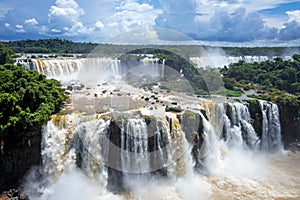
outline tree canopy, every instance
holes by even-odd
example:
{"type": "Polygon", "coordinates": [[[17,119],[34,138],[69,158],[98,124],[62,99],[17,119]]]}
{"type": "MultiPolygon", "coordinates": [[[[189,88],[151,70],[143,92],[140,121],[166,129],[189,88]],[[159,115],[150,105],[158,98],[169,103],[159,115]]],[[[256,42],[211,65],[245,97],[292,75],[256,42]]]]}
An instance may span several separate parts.
{"type": "Polygon", "coordinates": [[[3,43],[0,43],[0,65],[7,63],[11,63],[13,62],[13,58],[12,57],[14,53],[12,50],[6,47],[5,46],[3,43]]]}
{"type": "Polygon", "coordinates": [[[5,42],[5,46],[13,50],[18,53],[88,53],[94,49],[97,45],[98,44],[86,43],[76,43],[68,40],[56,39],[32,40],[27,40],[13,41],[5,42]]]}
{"type": "Polygon", "coordinates": [[[223,68],[221,71],[224,77],[225,87],[232,90],[234,86],[238,86],[238,84],[249,85],[259,84],[259,85],[284,91],[294,95],[300,95],[300,55],[293,55],[294,60],[283,60],[280,58],[276,58],[272,61],[266,61],[259,63],[248,63],[241,61],[230,65],[229,68],[223,68]]]}
{"type": "Polygon", "coordinates": [[[64,95],[60,86],[62,85],[57,81],[53,79],[47,79],[44,75],[32,70],[27,70],[23,67],[10,64],[6,64],[4,65],[0,65],[0,137],[6,136],[12,134],[21,134],[26,131],[35,130],[39,130],[45,121],[46,122],[52,114],[59,111],[66,97],[64,95]]]}

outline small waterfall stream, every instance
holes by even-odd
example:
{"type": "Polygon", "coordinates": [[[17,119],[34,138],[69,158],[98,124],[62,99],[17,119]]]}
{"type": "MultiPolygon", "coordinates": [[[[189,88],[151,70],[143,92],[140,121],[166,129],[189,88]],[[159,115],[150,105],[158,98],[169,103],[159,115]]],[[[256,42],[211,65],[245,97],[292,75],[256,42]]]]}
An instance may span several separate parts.
{"type": "Polygon", "coordinates": [[[281,129],[279,117],[279,110],[277,105],[272,103],[269,103],[264,101],[260,101],[260,106],[262,111],[263,121],[263,126],[261,144],[263,150],[270,151],[275,151],[282,150],[283,148],[281,137],[281,129]]]}

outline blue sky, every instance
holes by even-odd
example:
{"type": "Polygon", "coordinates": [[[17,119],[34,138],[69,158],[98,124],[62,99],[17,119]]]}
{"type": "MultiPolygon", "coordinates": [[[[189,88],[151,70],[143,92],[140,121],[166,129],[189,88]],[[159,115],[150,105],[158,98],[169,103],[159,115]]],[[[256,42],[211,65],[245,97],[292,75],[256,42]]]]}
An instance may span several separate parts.
{"type": "Polygon", "coordinates": [[[63,38],[75,41],[94,42],[105,42],[110,38],[128,31],[143,28],[155,27],[160,28],[166,28],[180,32],[192,38],[209,44],[264,45],[300,45],[300,1],[290,0],[121,0],[25,0],[0,0],[0,40],[4,41],[24,39],[63,38]]]}

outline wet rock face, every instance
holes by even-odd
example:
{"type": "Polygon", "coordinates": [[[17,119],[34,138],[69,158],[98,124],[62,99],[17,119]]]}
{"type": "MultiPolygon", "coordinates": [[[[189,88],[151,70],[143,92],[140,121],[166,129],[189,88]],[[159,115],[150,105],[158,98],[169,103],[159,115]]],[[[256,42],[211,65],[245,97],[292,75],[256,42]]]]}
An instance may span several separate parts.
{"type": "Polygon", "coordinates": [[[41,151],[41,137],[40,132],[35,132],[31,133],[27,133],[24,137],[10,137],[9,139],[5,138],[0,138],[0,141],[2,148],[0,152],[0,193],[6,190],[13,188],[17,188],[22,183],[22,179],[27,171],[34,165],[40,165],[41,157],[40,153],[41,151]]]}
{"type": "Polygon", "coordinates": [[[298,111],[299,113],[299,106],[279,104],[278,105],[280,113],[280,118],[282,134],[282,139],[284,146],[285,149],[288,149],[290,145],[296,142],[300,142],[300,117],[298,111]]]}
{"type": "MultiPolygon", "coordinates": [[[[158,169],[153,171],[142,173],[131,173],[124,171],[119,171],[125,167],[122,166],[121,151],[118,151],[118,149],[126,148],[125,152],[126,151],[133,151],[132,147],[126,147],[126,145],[122,147],[121,137],[122,133],[125,141],[130,141],[129,144],[132,144],[136,138],[132,135],[121,130],[120,125],[122,124],[122,120],[113,118],[109,126],[108,131],[108,137],[110,141],[107,154],[107,175],[108,173],[107,182],[107,189],[114,193],[121,193],[127,190],[125,182],[124,177],[132,177],[132,178],[150,175],[165,176],[166,174],[166,168],[158,169]]],[[[163,137],[163,135],[156,133],[158,134],[154,134],[147,138],[148,149],[149,153],[153,152],[158,150],[158,146],[163,147],[166,145],[166,141],[163,137]],[[160,137],[159,139],[156,137],[160,137]]],[[[143,116],[146,123],[147,127],[148,134],[157,132],[157,123],[160,123],[152,116],[143,116]]],[[[156,156],[150,156],[150,164],[160,162],[159,158],[154,157],[156,156]]]]}
{"type": "MultiPolygon", "coordinates": [[[[285,149],[288,149],[289,145],[297,141],[300,141],[300,124],[299,113],[298,115],[299,108],[296,106],[284,104],[278,104],[279,110],[281,129],[282,140],[285,149]]],[[[259,103],[259,101],[250,101],[248,106],[251,117],[253,120],[253,126],[256,132],[261,139],[262,131],[262,119],[263,121],[262,112],[259,103]]]]}
{"type": "MultiPolygon", "coordinates": [[[[121,168],[121,158],[120,151],[116,151],[110,150],[109,152],[108,150],[108,155],[107,160],[109,164],[110,162],[110,166],[107,166],[108,173],[107,188],[110,191],[114,193],[118,193],[124,190],[123,175],[122,171],[116,170],[121,168]]],[[[109,143],[109,149],[113,149],[115,144],[117,147],[121,147],[121,137],[120,139],[121,130],[119,126],[118,127],[118,122],[114,120],[112,120],[108,131],[108,136],[111,143],[109,143]]]]}
{"type": "Polygon", "coordinates": [[[260,138],[261,138],[262,132],[262,122],[263,118],[261,109],[259,103],[259,101],[250,101],[252,102],[247,102],[249,103],[248,107],[250,114],[252,120],[253,118],[253,124],[252,124],[255,131],[260,138]]]}
{"type": "Polygon", "coordinates": [[[192,154],[193,158],[195,161],[196,162],[195,165],[196,168],[199,168],[201,164],[200,164],[198,159],[197,158],[199,151],[200,150],[203,143],[203,136],[202,138],[203,130],[203,122],[201,116],[197,113],[190,111],[185,111],[181,117],[181,122],[182,130],[186,133],[186,137],[189,142],[193,145],[192,150],[192,154]]]}

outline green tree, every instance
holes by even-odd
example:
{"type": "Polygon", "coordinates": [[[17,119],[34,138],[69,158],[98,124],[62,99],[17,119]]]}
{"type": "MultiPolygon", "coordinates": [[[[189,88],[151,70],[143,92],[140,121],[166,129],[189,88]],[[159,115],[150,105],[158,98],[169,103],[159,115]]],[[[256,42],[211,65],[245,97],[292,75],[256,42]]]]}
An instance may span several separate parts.
{"type": "Polygon", "coordinates": [[[28,70],[20,66],[16,66],[11,64],[0,65],[0,138],[18,134],[22,134],[32,130],[40,130],[41,126],[49,119],[51,115],[59,111],[66,97],[63,93],[60,83],[53,79],[48,79],[44,76],[39,74],[36,71],[28,70]]]}
{"type": "Polygon", "coordinates": [[[5,47],[6,46],[2,43],[0,43],[0,65],[7,63],[13,63],[13,60],[12,55],[14,54],[13,51],[5,47]]]}

